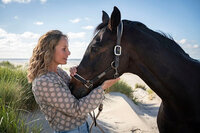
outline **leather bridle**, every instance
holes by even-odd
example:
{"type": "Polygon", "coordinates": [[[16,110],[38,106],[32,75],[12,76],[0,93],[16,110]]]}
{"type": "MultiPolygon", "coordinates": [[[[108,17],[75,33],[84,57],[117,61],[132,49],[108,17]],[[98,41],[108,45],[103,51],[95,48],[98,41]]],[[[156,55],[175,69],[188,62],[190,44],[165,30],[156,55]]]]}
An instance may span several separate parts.
{"type": "Polygon", "coordinates": [[[121,54],[121,49],[122,49],[120,45],[121,41],[121,39],[123,31],[123,22],[121,21],[119,25],[117,27],[117,42],[114,48],[114,54],[115,56],[114,61],[112,61],[110,65],[107,69],[91,80],[87,80],[83,78],[83,77],[78,74],[74,75],[74,78],[78,80],[83,83],[85,87],[88,88],[88,89],[93,87],[93,84],[106,75],[107,73],[108,72],[113,69],[115,70],[114,78],[120,77],[119,76],[118,70],[119,64],[119,58],[121,54]]]}

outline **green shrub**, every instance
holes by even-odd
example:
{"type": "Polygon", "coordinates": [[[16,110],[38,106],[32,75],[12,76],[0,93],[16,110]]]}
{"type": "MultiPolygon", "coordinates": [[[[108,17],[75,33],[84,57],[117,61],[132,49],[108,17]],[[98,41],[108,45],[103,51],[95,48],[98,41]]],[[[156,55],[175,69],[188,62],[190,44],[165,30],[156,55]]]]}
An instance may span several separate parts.
{"type": "Polygon", "coordinates": [[[106,93],[113,92],[119,92],[126,95],[128,97],[136,104],[137,104],[137,98],[134,97],[132,88],[125,82],[123,81],[118,81],[118,82],[111,86],[110,88],[106,89],[106,93]]]}

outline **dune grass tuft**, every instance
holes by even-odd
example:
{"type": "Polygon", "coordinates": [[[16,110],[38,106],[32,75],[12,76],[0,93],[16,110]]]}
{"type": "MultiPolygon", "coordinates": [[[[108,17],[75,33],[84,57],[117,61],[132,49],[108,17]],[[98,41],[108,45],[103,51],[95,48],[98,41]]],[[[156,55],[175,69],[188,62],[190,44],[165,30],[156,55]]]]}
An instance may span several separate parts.
{"type": "Polygon", "coordinates": [[[152,100],[155,98],[155,93],[152,89],[148,88],[144,85],[136,83],[138,84],[135,85],[135,89],[140,88],[144,90],[148,93],[148,97],[151,101],[152,100]]]}
{"type": "Polygon", "coordinates": [[[135,85],[135,89],[140,88],[144,90],[148,90],[147,89],[145,85],[136,83],[135,85]]]}
{"type": "Polygon", "coordinates": [[[122,81],[118,81],[118,82],[114,84],[114,85],[107,89],[106,88],[106,93],[113,92],[119,92],[126,95],[128,97],[136,104],[137,104],[137,99],[138,98],[134,97],[132,87],[131,89],[131,85],[130,87],[126,82],[122,81]]]}

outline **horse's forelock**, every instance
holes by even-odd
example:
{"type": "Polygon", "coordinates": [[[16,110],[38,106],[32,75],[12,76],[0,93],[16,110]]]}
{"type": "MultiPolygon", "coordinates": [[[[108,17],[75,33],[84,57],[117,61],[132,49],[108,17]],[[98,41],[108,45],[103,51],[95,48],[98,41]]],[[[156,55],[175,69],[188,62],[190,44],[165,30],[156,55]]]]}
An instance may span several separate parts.
{"type": "Polygon", "coordinates": [[[108,25],[108,23],[102,23],[98,25],[95,29],[94,34],[95,34],[100,30],[108,25]]]}

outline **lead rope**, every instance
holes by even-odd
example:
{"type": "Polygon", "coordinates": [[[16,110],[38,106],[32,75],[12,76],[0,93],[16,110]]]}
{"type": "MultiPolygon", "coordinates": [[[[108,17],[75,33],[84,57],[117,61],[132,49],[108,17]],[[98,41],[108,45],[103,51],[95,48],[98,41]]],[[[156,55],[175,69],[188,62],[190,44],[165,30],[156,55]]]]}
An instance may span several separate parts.
{"type": "Polygon", "coordinates": [[[95,124],[95,127],[97,127],[102,131],[100,132],[105,133],[103,129],[98,125],[96,121],[98,117],[103,109],[103,105],[102,102],[99,106],[98,113],[95,117],[95,113],[93,110],[93,115],[90,113],[89,113],[93,121],[90,127],[89,132],[90,133],[92,133],[92,129],[95,124]]]}

